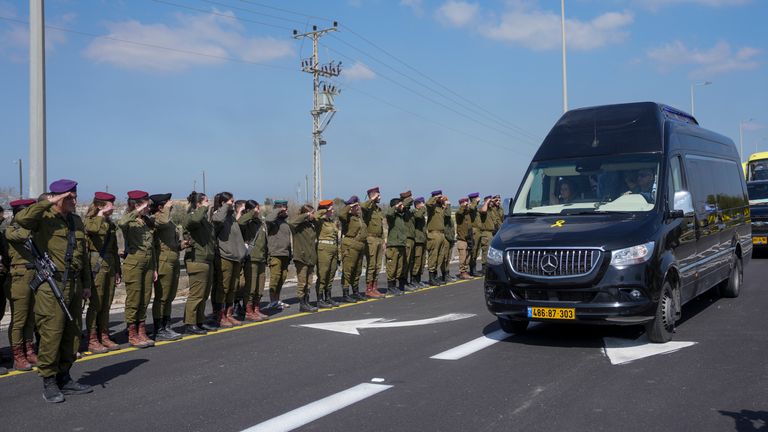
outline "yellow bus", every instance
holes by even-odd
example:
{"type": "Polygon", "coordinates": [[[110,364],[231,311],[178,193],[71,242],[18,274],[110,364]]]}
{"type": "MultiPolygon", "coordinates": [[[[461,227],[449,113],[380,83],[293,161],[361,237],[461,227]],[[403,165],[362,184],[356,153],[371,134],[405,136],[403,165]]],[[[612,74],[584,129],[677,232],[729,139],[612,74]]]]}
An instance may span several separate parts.
{"type": "Polygon", "coordinates": [[[761,180],[768,180],[768,152],[758,152],[750,155],[748,161],[743,163],[744,170],[746,178],[746,181],[761,180]]]}

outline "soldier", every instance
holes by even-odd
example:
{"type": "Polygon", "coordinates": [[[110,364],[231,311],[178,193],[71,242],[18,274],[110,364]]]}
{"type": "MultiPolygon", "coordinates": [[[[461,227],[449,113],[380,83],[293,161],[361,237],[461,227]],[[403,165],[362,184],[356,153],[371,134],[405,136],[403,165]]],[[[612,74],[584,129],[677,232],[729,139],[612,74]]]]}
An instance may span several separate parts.
{"type": "Polygon", "coordinates": [[[215,280],[219,282],[219,289],[215,291],[214,308],[218,322],[221,327],[227,328],[243,324],[234,317],[234,302],[239,281],[241,266],[247,252],[241,231],[237,221],[244,210],[244,202],[239,206],[235,206],[235,202],[231,193],[227,192],[217,194],[213,210],[212,221],[217,238],[217,250],[218,274],[215,275],[215,280]]]}
{"type": "Polygon", "coordinates": [[[471,233],[471,237],[468,242],[468,250],[470,251],[469,266],[469,275],[473,277],[477,276],[475,268],[480,249],[480,241],[481,233],[478,208],[480,199],[479,196],[479,192],[473,192],[468,195],[469,201],[469,214],[472,226],[471,233]]]}
{"type": "Polygon", "coordinates": [[[71,377],[70,370],[75,361],[80,341],[83,299],[89,299],[91,292],[91,278],[85,232],[82,220],[76,214],[77,182],[61,179],[50,184],[52,196],[28,207],[16,214],[15,219],[19,226],[33,232],[33,240],[39,249],[48,253],[58,270],[54,277],[63,295],[64,302],[74,321],[70,322],[54,296],[52,289],[48,283],[41,284],[35,294],[35,319],[40,338],[37,370],[43,381],[43,397],[48,402],[56,403],[64,401],[64,395],[92,393],[91,386],[76,383],[71,377]]]}
{"type": "Polygon", "coordinates": [[[267,320],[268,316],[260,312],[260,303],[266,277],[266,261],[268,254],[266,224],[262,221],[259,202],[248,200],[245,204],[245,211],[238,220],[240,227],[248,252],[243,266],[244,282],[244,290],[243,297],[245,304],[245,317],[247,321],[257,322],[267,320]]]}
{"type": "Polygon", "coordinates": [[[449,265],[452,254],[452,250],[456,240],[455,226],[452,217],[452,212],[451,203],[446,196],[444,199],[444,210],[445,240],[443,243],[443,247],[444,251],[440,266],[441,274],[441,279],[443,283],[452,282],[457,279],[449,274],[449,265]]]}
{"type": "Polygon", "coordinates": [[[347,303],[353,303],[366,300],[366,296],[359,294],[359,283],[362,270],[362,260],[366,244],[367,234],[367,228],[361,216],[359,201],[358,197],[354,195],[348,199],[339,214],[342,236],[341,257],[343,269],[342,280],[343,301],[347,303]]]}
{"type": "MultiPolygon", "coordinates": [[[[3,206],[0,206],[0,321],[3,318],[6,306],[6,294],[10,289],[10,279],[8,275],[10,268],[10,259],[8,249],[8,245],[5,236],[5,227],[2,225],[5,219],[3,206]]],[[[8,372],[6,368],[0,365],[0,375],[6,375],[8,372]]]]}
{"type": "Polygon", "coordinates": [[[331,294],[333,281],[337,270],[339,255],[338,228],[334,217],[333,200],[325,200],[318,203],[318,210],[316,216],[318,220],[317,229],[317,271],[316,292],[318,300],[317,304],[319,309],[325,309],[340,306],[334,300],[331,294]]]}
{"type": "Polygon", "coordinates": [[[455,216],[456,224],[456,245],[459,256],[459,279],[470,279],[469,270],[469,262],[471,255],[471,250],[469,250],[469,243],[472,233],[472,223],[470,215],[469,198],[461,198],[459,201],[459,208],[456,212],[455,216]]]}
{"type": "MultiPolygon", "coordinates": [[[[406,227],[405,231],[406,237],[404,245],[405,258],[404,258],[406,265],[405,273],[406,279],[411,273],[411,267],[413,263],[415,239],[415,223],[413,211],[411,207],[413,203],[412,192],[409,190],[399,194],[399,198],[404,208],[403,215],[403,219],[406,227]]],[[[406,286],[410,291],[418,287],[411,281],[407,281],[406,286]]],[[[388,293],[392,294],[394,291],[388,289],[388,293]]]]}
{"type": "Polygon", "coordinates": [[[421,281],[422,277],[426,251],[427,234],[426,231],[426,209],[424,197],[417,197],[414,201],[414,208],[412,214],[414,225],[414,247],[411,260],[410,268],[412,284],[417,288],[424,288],[429,285],[421,281]]]}
{"type": "Polygon", "coordinates": [[[152,294],[153,283],[157,280],[156,264],[157,260],[154,251],[154,238],[153,233],[154,223],[148,216],[150,209],[150,201],[148,192],[138,190],[128,192],[127,212],[118,223],[124,237],[126,257],[123,264],[123,273],[126,291],[125,310],[125,316],[130,345],[137,348],[144,348],[154,346],[154,341],[147,336],[145,323],[147,310],[152,294]]]}
{"type": "Polygon", "coordinates": [[[169,341],[181,339],[182,335],[176,332],[171,328],[170,321],[173,301],[177,294],[180,272],[179,256],[181,248],[181,242],[176,224],[172,220],[171,215],[173,204],[170,193],[156,194],[149,196],[152,202],[151,211],[154,217],[155,230],[154,235],[154,252],[157,259],[157,279],[154,284],[154,298],[152,310],[154,327],[154,340],[169,341]]]}
{"type": "Polygon", "coordinates": [[[378,204],[380,201],[380,191],[379,187],[374,187],[367,191],[368,200],[361,205],[363,220],[367,227],[367,245],[365,256],[367,265],[366,272],[366,296],[373,298],[379,298],[384,297],[378,290],[378,276],[381,266],[382,261],[381,256],[383,240],[383,213],[378,204]]]}
{"type": "Polygon", "coordinates": [[[496,234],[500,228],[503,222],[504,216],[504,212],[501,206],[501,199],[500,195],[495,195],[492,199],[491,204],[491,208],[494,219],[494,227],[493,234],[496,234]]]}
{"type": "Polygon", "coordinates": [[[38,360],[34,350],[33,340],[35,327],[34,307],[35,303],[34,293],[30,290],[30,283],[35,275],[35,271],[31,264],[30,252],[24,246],[27,239],[32,235],[29,230],[21,227],[17,222],[15,216],[24,209],[36,203],[35,199],[23,199],[10,202],[14,217],[5,232],[8,246],[8,253],[11,264],[10,268],[11,280],[7,296],[10,302],[11,320],[9,327],[9,340],[13,358],[13,366],[15,370],[28,371],[37,364],[38,360]]]}
{"type": "Polygon", "coordinates": [[[484,276],[486,269],[488,248],[493,237],[493,232],[495,228],[495,219],[491,206],[492,198],[491,195],[484,197],[483,204],[480,208],[478,214],[478,218],[480,230],[480,238],[479,238],[481,258],[482,268],[482,273],[484,276]]]}
{"type": "Polygon", "coordinates": [[[111,218],[114,211],[115,196],[105,192],[96,192],[92,203],[87,210],[85,218],[85,228],[88,240],[93,281],[92,294],[90,299],[86,316],[86,328],[88,336],[88,351],[95,354],[120,349],[118,345],[109,338],[109,314],[114,295],[116,285],[121,282],[122,276],[116,233],[118,227],[111,218]]]}
{"type": "Polygon", "coordinates": [[[408,228],[404,219],[405,207],[400,198],[393,198],[390,202],[390,208],[386,210],[386,215],[388,230],[386,255],[387,267],[386,265],[387,279],[387,292],[392,295],[402,295],[405,290],[406,260],[406,254],[405,247],[407,236],[408,228]]]}
{"type": "Polygon", "coordinates": [[[184,333],[192,335],[205,334],[209,331],[215,331],[217,327],[205,322],[205,304],[211,292],[213,265],[215,257],[216,239],[213,226],[208,219],[209,200],[205,194],[192,191],[187,199],[189,204],[183,224],[185,240],[189,245],[184,257],[189,283],[189,293],[186,301],[184,317],[184,333]]]}
{"type": "Polygon", "coordinates": [[[443,258],[444,250],[445,231],[444,218],[443,196],[441,190],[436,190],[431,193],[431,198],[426,202],[427,214],[427,249],[428,257],[429,285],[434,286],[440,285],[437,276],[438,267],[443,258]]]}
{"type": "Polygon", "coordinates": [[[292,254],[291,243],[291,232],[290,227],[287,222],[287,201],[283,200],[275,200],[273,209],[266,217],[268,240],[268,246],[270,258],[270,302],[267,308],[280,310],[290,307],[290,305],[280,300],[281,290],[287,276],[288,266],[290,262],[292,254]]]}
{"type": "Polygon", "coordinates": [[[293,238],[293,260],[297,276],[297,282],[296,291],[299,302],[300,312],[317,312],[318,309],[309,303],[309,289],[317,260],[317,238],[315,214],[315,208],[308,204],[306,204],[301,207],[299,214],[289,218],[288,223],[291,229],[293,238]]]}

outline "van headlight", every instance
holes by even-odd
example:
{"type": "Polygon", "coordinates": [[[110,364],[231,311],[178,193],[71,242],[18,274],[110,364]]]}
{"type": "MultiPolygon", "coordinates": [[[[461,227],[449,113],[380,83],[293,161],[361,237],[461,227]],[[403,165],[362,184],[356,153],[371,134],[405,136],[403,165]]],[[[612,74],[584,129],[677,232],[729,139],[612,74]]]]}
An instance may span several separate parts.
{"type": "Polygon", "coordinates": [[[655,243],[653,241],[647,243],[618,250],[612,252],[611,262],[611,266],[618,267],[622,267],[630,265],[639,264],[643,263],[649,260],[653,253],[655,243]]]}
{"type": "Polygon", "coordinates": [[[501,265],[503,262],[503,251],[494,248],[489,246],[487,257],[488,264],[493,265],[501,265]]]}

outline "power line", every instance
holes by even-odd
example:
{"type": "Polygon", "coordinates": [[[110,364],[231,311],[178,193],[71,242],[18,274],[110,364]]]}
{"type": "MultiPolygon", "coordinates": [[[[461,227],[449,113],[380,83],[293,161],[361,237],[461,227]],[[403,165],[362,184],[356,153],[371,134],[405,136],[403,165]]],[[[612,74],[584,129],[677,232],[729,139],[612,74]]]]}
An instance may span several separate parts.
{"type": "MultiPolygon", "coordinates": [[[[176,3],[164,0],[151,0],[155,2],[185,9],[205,13],[230,19],[238,20],[280,29],[290,31],[290,28],[269,23],[247,19],[217,12],[198,8],[191,6],[176,3]]],[[[209,1],[210,3],[221,4],[217,2],[209,1]]],[[[202,0],[207,1],[209,0],[202,0]]]]}
{"type": "Polygon", "coordinates": [[[294,15],[305,17],[307,18],[320,20],[329,22],[333,22],[334,20],[328,18],[310,15],[300,12],[295,11],[261,3],[250,0],[240,0],[241,2],[273,10],[283,12],[294,15]]]}

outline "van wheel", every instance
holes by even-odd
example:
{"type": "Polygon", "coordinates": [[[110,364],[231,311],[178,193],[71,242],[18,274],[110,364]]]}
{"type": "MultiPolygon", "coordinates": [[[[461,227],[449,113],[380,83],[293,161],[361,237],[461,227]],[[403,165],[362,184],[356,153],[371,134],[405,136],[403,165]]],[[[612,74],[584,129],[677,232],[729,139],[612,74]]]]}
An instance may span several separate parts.
{"type": "Polygon", "coordinates": [[[517,335],[523,333],[527,330],[529,323],[528,321],[514,320],[498,317],[499,324],[501,328],[504,332],[517,335]]]}
{"type": "Polygon", "coordinates": [[[743,280],[743,264],[741,259],[736,255],[734,264],[732,268],[728,279],[719,286],[720,296],[728,298],[735,298],[739,296],[743,280]]]}
{"type": "Polygon", "coordinates": [[[654,320],[646,325],[646,331],[649,341],[655,343],[664,343],[670,341],[674,332],[676,316],[677,316],[673,289],[670,283],[666,281],[663,286],[661,295],[659,299],[654,320]]]}

